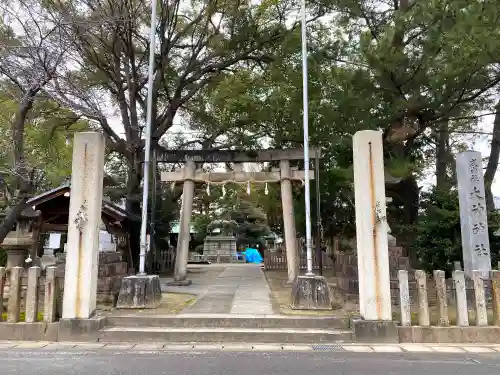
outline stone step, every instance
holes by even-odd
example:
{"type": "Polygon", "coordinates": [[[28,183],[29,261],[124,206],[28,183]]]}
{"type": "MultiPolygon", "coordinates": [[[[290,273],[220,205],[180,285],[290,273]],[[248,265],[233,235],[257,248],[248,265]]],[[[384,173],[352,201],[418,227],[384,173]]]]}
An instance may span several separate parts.
{"type": "Polygon", "coordinates": [[[266,343],[284,344],[297,343],[305,344],[314,343],[337,343],[352,342],[352,335],[351,331],[333,330],[305,329],[292,329],[270,328],[260,329],[238,328],[177,328],[155,327],[108,327],[99,331],[99,342],[159,342],[182,343],[216,343],[243,342],[266,343]]]}
{"type": "Polygon", "coordinates": [[[258,329],[274,328],[291,329],[349,329],[349,319],[334,317],[303,317],[272,315],[254,316],[256,315],[224,314],[183,314],[181,315],[174,315],[128,316],[126,315],[107,317],[107,326],[112,327],[140,327],[187,328],[235,328],[258,329]]]}

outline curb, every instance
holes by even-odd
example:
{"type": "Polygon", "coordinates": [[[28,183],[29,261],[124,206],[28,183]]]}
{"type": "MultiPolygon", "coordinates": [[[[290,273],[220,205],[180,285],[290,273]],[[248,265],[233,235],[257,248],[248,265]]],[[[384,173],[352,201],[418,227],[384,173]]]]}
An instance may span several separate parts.
{"type": "Polygon", "coordinates": [[[105,351],[146,353],[156,353],[164,351],[192,351],[265,352],[340,352],[363,353],[440,353],[444,354],[474,353],[479,354],[483,353],[500,354],[500,344],[468,345],[438,344],[401,344],[397,345],[351,344],[305,344],[301,345],[259,344],[235,344],[231,343],[225,344],[194,344],[132,343],[128,344],[120,343],[74,342],[0,341],[0,350],[29,350],[52,351],[82,351],[86,352],[105,351]]]}

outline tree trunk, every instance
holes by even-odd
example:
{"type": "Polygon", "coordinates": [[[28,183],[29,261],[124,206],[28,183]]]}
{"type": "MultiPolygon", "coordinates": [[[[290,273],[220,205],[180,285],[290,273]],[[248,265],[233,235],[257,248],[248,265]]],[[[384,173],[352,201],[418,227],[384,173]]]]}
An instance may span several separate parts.
{"type": "Polygon", "coordinates": [[[37,94],[41,88],[47,81],[40,83],[36,83],[26,92],[21,101],[11,128],[13,148],[12,161],[12,173],[15,177],[15,192],[12,204],[6,217],[0,226],[0,245],[7,235],[12,229],[25,207],[28,199],[33,189],[33,173],[29,173],[25,164],[24,149],[24,142],[25,124],[29,113],[33,106],[33,103],[37,94]]]}
{"type": "Polygon", "coordinates": [[[419,188],[415,176],[411,174],[411,176],[401,181],[401,190],[402,196],[404,200],[404,225],[412,225],[416,223],[418,218],[419,198],[419,188]]]}
{"type": "Polygon", "coordinates": [[[486,205],[488,211],[492,211],[495,209],[494,204],[493,194],[491,189],[494,178],[498,167],[500,154],[500,99],[495,106],[496,113],[494,121],[493,133],[491,141],[490,152],[488,163],[484,175],[485,191],[486,205]]]}
{"type": "Polygon", "coordinates": [[[450,160],[449,155],[449,136],[448,121],[444,121],[439,124],[438,129],[436,136],[436,190],[446,191],[450,189],[451,185],[451,179],[448,173],[448,169],[450,160]]]}
{"type": "Polygon", "coordinates": [[[5,237],[13,230],[18,218],[22,212],[27,206],[25,199],[12,206],[7,215],[0,226],[0,245],[4,241],[5,237]]]}
{"type": "MultiPolygon", "coordinates": [[[[142,176],[141,171],[140,154],[134,153],[131,157],[129,161],[126,203],[127,212],[135,218],[141,218],[141,178],[142,176]]],[[[129,236],[131,253],[134,268],[137,272],[139,268],[140,242],[140,229],[141,223],[131,219],[129,236]]]]}

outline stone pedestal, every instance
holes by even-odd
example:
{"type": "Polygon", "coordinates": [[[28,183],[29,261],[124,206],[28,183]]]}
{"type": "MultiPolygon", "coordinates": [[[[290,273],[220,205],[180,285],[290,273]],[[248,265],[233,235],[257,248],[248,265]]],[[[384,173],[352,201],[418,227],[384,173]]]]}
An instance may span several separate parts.
{"type": "Polygon", "coordinates": [[[136,275],[127,277],[122,280],[121,287],[116,307],[123,309],[148,309],[157,308],[160,304],[162,298],[160,284],[160,280],[158,275],[136,275]]]}
{"type": "Polygon", "coordinates": [[[40,260],[40,266],[42,269],[46,269],[47,267],[56,266],[58,265],[58,262],[57,257],[43,254],[40,260]]]}
{"type": "Polygon", "coordinates": [[[19,267],[25,267],[26,264],[25,261],[27,258],[33,242],[32,235],[18,222],[18,228],[7,235],[2,244],[2,248],[4,248],[7,254],[6,268],[19,267]]]}
{"type": "Polygon", "coordinates": [[[298,276],[295,280],[292,287],[292,309],[313,310],[332,310],[332,299],[330,289],[326,280],[323,276],[311,275],[307,275],[305,276],[298,276]]]}
{"type": "Polygon", "coordinates": [[[56,266],[60,263],[57,258],[54,254],[54,249],[48,248],[44,248],[44,253],[40,259],[39,257],[39,264],[42,269],[43,270],[47,268],[47,267],[56,266]]]}
{"type": "Polygon", "coordinates": [[[24,269],[26,259],[29,251],[28,247],[24,246],[11,246],[7,247],[3,244],[6,250],[7,256],[6,269],[10,269],[14,267],[23,267],[24,269]]]}
{"type": "Polygon", "coordinates": [[[399,343],[399,336],[397,324],[395,321],[390,321],[384,320],[382,321],[354,319],[351,322],[353,334],[353,341],[360,343],[399,343]]]}
{"type": "Polygon", "coordinates": [[[105,328],[106,318],[102,317],[93,317],[86,319],[60,319],[58,323],[58,341],[66,341],[89,342],[95,342],[99,337],[99,330],[105,328]]]}

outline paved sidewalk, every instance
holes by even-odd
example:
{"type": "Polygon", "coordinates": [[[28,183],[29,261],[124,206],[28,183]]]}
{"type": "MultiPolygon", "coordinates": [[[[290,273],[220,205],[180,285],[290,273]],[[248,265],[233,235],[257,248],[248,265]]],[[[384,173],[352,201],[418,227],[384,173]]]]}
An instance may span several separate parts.
{"type": "MultiPolygon", "coordinates": [[[[266,279],[260,265],[248,264],[226,264],[224,270],[215,278],[205,280],[209,284],[201,295],[197,302],[181,312],[190,314],[194,313],[213,314],[238,314],[267,315],[273,313],[271,301],[269,296],[270,292],[266,279]]],[[[213,265],[218,268],[221,265],[213,265]]],[[[199,283],[203,282],[200,278],[199,283]]]]}
{"type": "Polygon", "coordinates": [[[468,353],[500,355],[500,345],[486,344],[477,344],[473,345],[459,344],[395,344],[391,345],[383,344],[369,344],[365,345],[361,344],[297,344],[291,345],[248,343],[208,344],[175,344],[153,343],[107,343],[87,342],[83,343],[75,342],[40,342],[28,341],[12,342],[0,341],[0,351],[11,350],[27,350],[91,352],[105,350],[120,352],[128,351],[135,352],[184,351],[224,351],[287,352],[340,352],[363,353],[430,353],[464,354],[468,353]]]}

